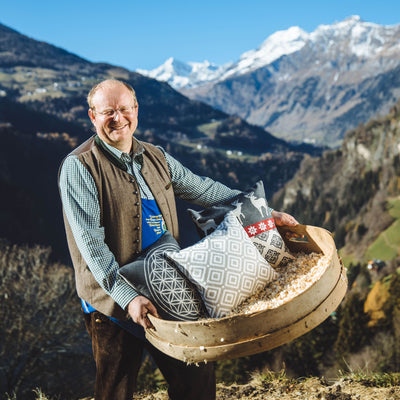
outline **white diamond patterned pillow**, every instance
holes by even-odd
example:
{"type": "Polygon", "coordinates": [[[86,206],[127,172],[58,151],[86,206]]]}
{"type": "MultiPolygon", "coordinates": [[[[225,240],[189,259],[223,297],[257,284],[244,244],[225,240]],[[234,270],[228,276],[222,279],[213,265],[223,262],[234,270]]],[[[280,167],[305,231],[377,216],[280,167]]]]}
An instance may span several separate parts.
{"type": "Polygon", "coordinates": [[[166,257],[173,261],[178,268],[195,284],[201,295],[208,312],[212,318],[221,318],[229,313],[244,300],[255,293],[269,282],[275,279],[279,276],[266,260],[262,257],[233,213],[229,212],[223,221],[213,233],[207,236],[194,245],[179,251],[166,252],[166,257]]]}

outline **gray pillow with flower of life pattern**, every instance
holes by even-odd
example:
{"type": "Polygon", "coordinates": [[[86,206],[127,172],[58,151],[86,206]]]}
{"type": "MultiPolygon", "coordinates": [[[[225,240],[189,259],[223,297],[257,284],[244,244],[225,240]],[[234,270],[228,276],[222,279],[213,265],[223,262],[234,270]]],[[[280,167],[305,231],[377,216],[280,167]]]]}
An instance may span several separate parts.
{"type": "Polygon", "coordinates": [[[165,258],[165,252],[170,251],[178,251],[180,247],[170,232],[166,231],[156,242],[147,248],[132,262],[123,266],[119,269],[118,274],[132,287],[141,295],[147,298],[153,303],[161,317],[168,320],[187,320],[194,321],[208,316],[207,312],[201,297],[196,288],[184,275],[181,271],[165,258]]]}

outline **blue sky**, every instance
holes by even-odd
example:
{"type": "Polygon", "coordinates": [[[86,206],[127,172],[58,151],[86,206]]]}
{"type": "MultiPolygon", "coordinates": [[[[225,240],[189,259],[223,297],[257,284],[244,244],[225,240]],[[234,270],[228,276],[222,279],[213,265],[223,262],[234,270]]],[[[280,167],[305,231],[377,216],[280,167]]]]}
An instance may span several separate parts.
{"type": "Polygon", "coordinates": [[[386,25],[400,24],[400,0],[271,0],[204,0],[200,1],[182,0],[142,0],[98,1],[72,0],[65,1],[49,0],[15,0],[1,2],[0,22],[30,37],[56,45],[91,61],[102,61],[121,66],[134,70],[138,68],[151,69],[156,67],[172,56],[182,61],[209,61],[219,65],[231,61],[236,61],[243,52],[256,48],[272,33],[297,25],[309,33],[322,24],[331,24],[357,14],[365,21],[386,25]]]}

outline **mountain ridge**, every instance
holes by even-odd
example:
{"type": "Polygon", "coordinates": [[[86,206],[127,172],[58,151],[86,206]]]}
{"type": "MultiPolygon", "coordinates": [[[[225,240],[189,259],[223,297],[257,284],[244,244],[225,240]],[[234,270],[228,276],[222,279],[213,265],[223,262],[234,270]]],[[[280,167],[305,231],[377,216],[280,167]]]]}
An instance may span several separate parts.
{"type": "MultiPolygon", "coordinates": [[[[353,128],[378,114],[385,115],[400,96],[400,86],[396,74],[400,65],[400,25],[386,26],[362,21],[357,15],[329,25],[321,25],[314,32],[307,34],[299,30],[293,41],[275,43],[295,43],[299,39],[297,46],[292,47],[295,51],[283,51],[276,59],[268,59],[265,65],[255,63],[253,58],[244,58],[230,65],[227,70],[233,71],[242,63],[245,67],[254,66],[254,70],[242,69],[243,73],[233,73],[229,76],[222,75],[217,79],[205,80],[204,84],[178,88],[182,93],[193,99],[203,101],[230,114],[235,114],[249,122],[259,126],[288,141],[327,144],[333,147],[339,146],[346,131],[353,128]]],[[[244,53],[252,56],[262,53],[262,45],[258,50],[244,53]]]]}
{"type": "Polygon", "coordinates": [[[184,62],[171,57],[158,67],[152,70],[137,69],[137,72],[161,81],[166,81],[176,89],[191,88],[213,82],[225,80],[231,77],[245,74],[259,68],[264,67],[283,57],[300,50],[307,44],[317,45],[323,42],[328,46],[327,39],[332,40],[332,36],[343,36],[350,37],[353,53],[359,56],[371,56],[374,49],[369,48],[373,41],[378,42],[381,35],[375,34],[379,32],[391,31],[400,25],[380,25],[364,21],[356,14],[341,21],[328,25],[319,25],[313,32],[308,33],[296,25],[284,30],[276,31],[265,39],[256,49],[245,51],[236,62],[231,62],[221,65],[217,65],[206,60],[202,62],[184,62]],[[184,81],[176,80],[181,70],[186,78],[190,78],[190,74],[194,72],[192,81],[188,79],[184,81]],[[197,79],[201,68],[202,79],[197,79]],[[364,40],[368,35],[369,43],[364,40]],[[206,73],[210,68],[210,75],[206,73]],[[173,70],[175,65],[177,69],[173,70]]]}
{"type": "Polygon", "coordinates": [[[59,69],[65,69],[65,65],[77,64],[81,66],[89,66],[91,63],[83,58],[54,45],[51,45],[43,41],[38,41],[11,28],[1,23],[0,24],[0,67],[14,66],[16,64],[23,66],[49,67],[59,69]],[[17,53],[9,50],[16,48],[24,50],[17,53]],[[47,55],[46,57],[38,57],[38,54],[47,55]],[[62,58],[62,63],[56,62],[62,58]]]}

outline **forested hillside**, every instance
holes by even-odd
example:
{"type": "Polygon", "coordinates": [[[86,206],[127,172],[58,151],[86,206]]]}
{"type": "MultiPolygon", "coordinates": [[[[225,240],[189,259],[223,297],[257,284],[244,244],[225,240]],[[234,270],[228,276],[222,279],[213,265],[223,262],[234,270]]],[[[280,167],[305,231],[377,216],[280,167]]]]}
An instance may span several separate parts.
{"type": "Polygon", "coordinates": [[[389,227],[394,222],[394,218],[390,213],[390,208],[394,206],[400,195],[400,103],[396,103],[388,115],[381,118],[372,120],[347,133],[340,149],[323,152],[321,157],[314,158],[308,157],[303,163],[293,179],[274,196],[274,204],[296,215],[304,223],[322,226],[335,233],[335,241],[343,256],[350,257],[356,261],[367,261],[364,257],[369,246],[377,239],[379,234],[389,227]]]}

